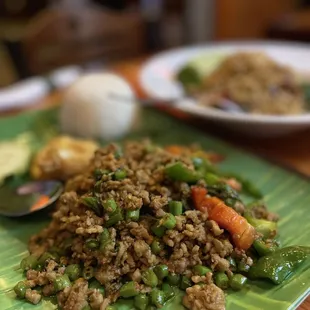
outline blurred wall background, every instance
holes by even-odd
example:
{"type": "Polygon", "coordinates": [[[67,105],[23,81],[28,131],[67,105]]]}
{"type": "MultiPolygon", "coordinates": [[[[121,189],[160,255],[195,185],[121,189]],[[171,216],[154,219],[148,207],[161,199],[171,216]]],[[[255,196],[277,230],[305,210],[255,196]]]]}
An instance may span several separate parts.
{"type": "MultiPolygon", "coordinates": [[[[86,11],[106,12],[111,15],[111,22],[106,22],[103,17],[102,24],[98,23],[97,30],[91,29],[92,19],[86,23],[82,18],[70,19],[68,34],[76,40],[95,40],[92,44],[93,48],[88,59],[98,60],[103,62],[114,61],[151,54],[159,50],[190,44],[222,40],[243,39],[295,39],[301,41],[310,41],[310,13],[309,9],[310,1],[304,0],[262,0],[258,1],[240,0],[39,0],[0,0],[0,86],[4,86],[33,74],[29,69],[28,58],[24,44],[25,38],[40,32],[44,27],[39,28],[37,20],[46,11],[68,12],[68,19],[75,11],[79,17],[86,11]],[[134,15],[143,23],[138,27],[144,29],[133,40],[131,45],[143,43],[140,47],[126,55],[126,50],[117,57],[110,57],[107,51],[101,47],[107,47],[111,44],[106,35],[108,31],[112,34],[108,37],[113,37],[113,29],[119,28],[119,22],[113,22],[113,18],[119,14],[125,20],[127,15],[134,15]],[[104,35],[98,31],[100,27],[105,28],[104,35]],[[93,36],[97,31],[97,37],[93,36]]],[[[132,36],[133,28],[129,27],[123,30],[123,36],[132,36]]],[[[86,49],[91,44],[83,43],[80,49],[86,49]]],[[[28,50],[35,50],[38,45],[33,44],[33,48],[28,46],[28,50]]],[[[74,62],[85,61],[85,55],[74,62]]],[[[55,25],[56,33],[61,33],[60,28],[55,25]]],[[[56,53],[51,48],[51,54],[56,53]]],[[[63,60],[64,64],[69,61],[63,60]]]]}

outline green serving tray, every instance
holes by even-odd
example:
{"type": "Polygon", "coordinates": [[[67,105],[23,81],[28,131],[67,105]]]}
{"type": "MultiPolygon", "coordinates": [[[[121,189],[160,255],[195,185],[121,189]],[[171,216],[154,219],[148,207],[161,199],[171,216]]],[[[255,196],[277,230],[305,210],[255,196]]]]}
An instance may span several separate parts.
{"type": "MultiPolygon", "coordinates": [[[[310,246],[310,183],[305,179],[293,173],[284,170],[250,154],[240,151],[225,143],[192,128],[171,117],[154,110],[145,110],[140,128],[126,138],[139,138],[150,137],[156,142],[162,144],[174,143],[187,144],[196,142],[200,144],[206,149],[218,152],[227,157],[221,165],[221,169],[237,173],[255,183],[258,188],[265,194],[265,198],[270,210],[280,214],[279,230],[280,238],[283,246],[292,245],[303,245],[310,246]]],[[[0,216],[0,309],[20,310],[25,309],[56,309],[55,305],[50,302],[46,301],[36,306],[31,305],[23,301],[15,299],[15,295],[12,289],[15,283],[22,279],[22,273],[19,269],[19,261],[27,255],[27,242],[30,236],[38,231],[49,222],[49,210],[45,210],[20,219],[11,219],[0,216]]],[[[251,282],[247,289],[239,292],[228,292],[226,306],[228,310],[253,309],[275,310],[294,309],[303,301],[310,292],[310,261],[300,267],[294,276],[288,279],[282,284],[277,286],[264,282],[251,282]]],[[[0,119],[0,140],[10,139],[23,132],[31,131],[36,134],[36,147],[43,143],[50,132],[50,128],[54,126],[57,131],[57,110],[30,112],[13,117],[0,119]]],[[[180,305],[181,296],[177,296],[174,301],[161,309],[168,310],[174,310],[185,309],[180,305]]],[[[117,309],[128,310],[134,308],[126,303],[118,305],[117,309]]]]}

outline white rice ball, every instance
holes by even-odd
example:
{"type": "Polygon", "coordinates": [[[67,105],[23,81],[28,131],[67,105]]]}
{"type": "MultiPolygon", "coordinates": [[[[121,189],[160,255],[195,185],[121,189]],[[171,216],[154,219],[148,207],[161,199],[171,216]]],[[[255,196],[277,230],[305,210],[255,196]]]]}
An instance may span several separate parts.
{"type": "Polygon", "coordinates": [[[109,140],[121,137],[130,131],[138,113],[138,106],[135,100],[134,92],[128,83],[123,79],[115,74],[107,73],[92,73],[81,77],[65,92],[60,114],[60,121],[62,129],[66,134],[87,138],[99,138],[109,140]]]}

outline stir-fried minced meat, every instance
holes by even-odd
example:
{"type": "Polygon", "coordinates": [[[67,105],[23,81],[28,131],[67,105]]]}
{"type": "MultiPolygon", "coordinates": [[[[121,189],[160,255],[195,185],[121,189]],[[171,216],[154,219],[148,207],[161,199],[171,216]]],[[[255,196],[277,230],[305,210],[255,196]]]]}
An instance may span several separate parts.
{"type": "MultiPolygon", "coordinates": [[[[197,173],[191,157],[187,154],[174,155],[161,148],[154,146],[149,143],[131,142],[124,145],[122,151],[115,145],[110,145],[97,151],[87,171],[82,175],[77,176],[68,181],[65,191],[59,200],[50,225],[30,240],[29,249],[32,254],[41,259],[47,252],[52,257],[44,261],[43,270],[27,270],[27,281],[32,281],[34,286],[43,286],[42,293],[46,297],[56,293],[59,305],[64,309],[79,310],[86,306],[96,309],[104,309],[120,297],[120,290],[126,281],[134,281],[135,287],[140,293],[149,294],[154,287],[145,280],[144,273],[159,265],[165,265],[169,274],[185,276],[192,280],[192,284],[204,284],[201,289],[196,285],[187,292],[187,296],[184,300],[186,306],[192,304],[195,309],[223,309],[225,303],[222,290],[213,284],[213,275],[219,271],[231,275],[230,264],[227,260],[231,255],[246,262],[247,257],[245,251],[238,251],[232,243],[230,235],[213,220],[209,220],[207,212],[203,212],[193,209],[191,197],[191,184],[183,181],[174,181],[167,177],[165,170],[168,164],[181,163],[189,173],[197,173]],[[171,213],[169,203],[173,200],[182,205],[182,210],[175,215],[171,213]],[[197,274],[193,271],[195,266],[208,266],[210,272],[206,274],[197,274]],[[199,308],[199,303],[206,301],[214,304],[214,308],[199,308]],[[94,282],[105,287],[105,294],[90,285],[94,282]],[[61,287],[55,292],[54,282],[62,276],[61,287]],[[192,301],[194,294],[198,294],[196,304],[192,301]],[[154,230],[159,222],[161,226],[159,231],[154,230]]],[[[200,179],[196,183],[202,187],[206,186],[205,180],[200,179]]]]}

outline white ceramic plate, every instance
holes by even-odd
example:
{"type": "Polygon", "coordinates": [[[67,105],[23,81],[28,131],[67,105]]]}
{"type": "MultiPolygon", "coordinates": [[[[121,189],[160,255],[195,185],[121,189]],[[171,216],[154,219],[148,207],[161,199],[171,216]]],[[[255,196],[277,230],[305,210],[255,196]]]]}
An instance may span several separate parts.
{"type": "MultiPolygon", "coordinates": [[[[175,76],[179,69],[193,59],[201,55],[212,62],[214,61],[214,56],[228,54],[240,51],[261,51],[267,54],[278,62],[290,66],[302,75],[310,76],[310,45],[287,42],[251,41],[239,42],[215,43],[172,50],[158,54],[147,61],[142,68],[140,75],[140,82],[145,92],[152,98],[177,101],[177,107],[182,110],[197,116],[202,117],[209,121],[214,121],[222,124],[232,130],[255,136],[274,136],[286,134],[295,131],[310,127],[310,114],[283,116],[243,114],[234,114],[211,108],[201,107],[192,102],[181,99],[184,95],[181,85],[176,81],[175,76]],[[206,57],[209,53],[210,57],[206,57]]],[[[204,64],[207,67],[211,67],[215,64],[204,64]]],[[[204,71],[209,69],[203,68],[204,71]]]]}

